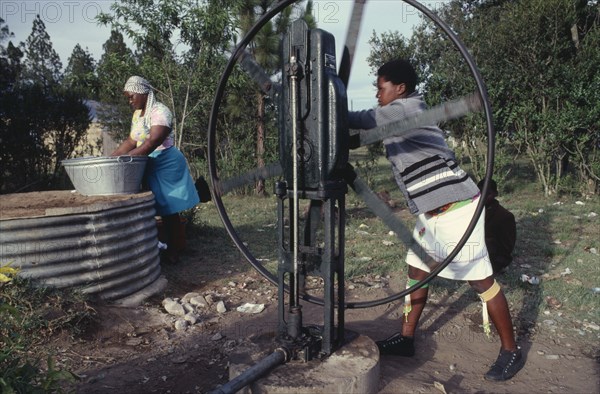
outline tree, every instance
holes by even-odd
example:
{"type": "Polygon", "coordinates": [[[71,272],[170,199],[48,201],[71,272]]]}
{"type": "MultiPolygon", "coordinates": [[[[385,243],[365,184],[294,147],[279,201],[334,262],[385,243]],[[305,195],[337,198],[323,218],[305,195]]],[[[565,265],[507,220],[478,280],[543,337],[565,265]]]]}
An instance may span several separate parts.
{"type": "Polygon", "coordinates": [[[0,139],[4,145],[4,149],[0,150],[0,168],[1,172],[0,181],[0,192],[4,192],[11,189],[18,177],[15,173],[19,168],[13,165],[13,158],[14,146],[20,146],[23,140],[17,140],[19,136],[12,133],[13,129],[13,108],[15,102],[14,98],[17,93],[17,81],[19,80],[22,68],[21,60],[24,54],[10,40],[5,47],[5,42],[15,36],[6,24],[4,20],[0,18],[0,132],[0,139]]]}
{"type": "Polygon", "coordinates": [[[15,47],[10,40],[5,48],[4,46],[4,42],[9,39],[14,37],[14,33],[10,32],[10,31],[4,20],[0,17],[0,92],[3,94],[10,94],[10,93],[14,87],[14,83],[19,79],[23,68],[21,62],[24,55],[21,45],[15,47]]]}
{"type": "MultiPolygon", "coordinates": [[[[58,83],[62,77],[60,73],[60,62],[41,21],[38,17],[34,22],[32,32],[24,46],[27,57],[22,67],[20,60],[23,54],[14,45],[10,41],[7,47],[1,46],[0,55],[0,63],[3,68],[0,101],[0,136],[3,146],[0,156],[1,167],[0,192],[5,193],[31,189],[38,190],[56,186],[60,168],[60,162],[71,155],[89,127],[89,111],[77,94],[61,87],[58,83]]],[[[10,35],[7,27],[2,27],[2,43],[10,35]]]]}
{"type": "MultiPolygon", "coordinates": [[[[266,107],[270,98],[252,81],[246,80],[245,91],[230,97],[227,103],[227,110],[230,115],[241,116],[249,109],[247,102],[254,102],[253,114],[246,115],[255,131],[254,140],[254,150],[250,152],[255,158],[254,166],[261,167],[265,165],[266,143],[267,130],[269,121],[266,117],[266,107]]],[[[263,69],[269,75],[273,75],[279,67],[280,60],[279,47],[279,36],[289,23],[290,7],[287,7],[278,17],[267,22],[254,37],[246,49],[249,54],[263,69]]],[[[259,19],[269,11],[270,1],[252,0],[247,0],[240,3],[238,12],[240,16],[238,22],[240,29],[241,37],[246,36],[259,19]]],[[[255,190],[256,194],[266,195],[264,180],[256,181],[255,190]]]]}
{"type": "Polygon", "coordinates": [[[32,31],[28,37],[25,44],[25,53],[26,57],[25,66],[25,79],[32,83],[39,83],[46,90],[54,88],[61,80],[62,64],[59,56],[53,48],[50,37],[46,31],[45,25],[39,15],[34,19],[32,31]]]}
{"type": "MultiPolygon", "coordinates": [[[[244,33],[242,26],[244,15],[240,13],[242,1],[238,0],[198,2],[194,0],[175,2],[164,0],[133,1],[127,0],[112,5],[112,15],[101,15],[98,21],[122,32],[135,43],[136,73],[148,79],[159,92],[159,99],[173,110],[177,146],[187,155],[191,164],[202,164],[206,155],[206,132],[215,91],[233,45],[237,36],[244,33]]],[[[274,127],[274,116],[260,116],[264,111],[260,107],[268,108],[277,105],[260,93],[260,104],[255,84],[237,69],[230,78],[223,107],[227,109],[218,115],[219,130],[223,130],[218,155],[224,158],[232,173],[238,173],[265,161],[276,152],[277,142],[275,133],[267,133],[266,129],[274,127]],[[255,130],[261,126],[263,131],[257,141],[255,130]],[[258,104],[249,106],[250,102],[258,104]]],[[[279,34],[289,23],[290,11],[286,11],[285,16],[279,16],[256,38],[261,44],[252,43],[250,50],[257,49],[256,55],[267,72],[272,73],[279,68],[279,34]]],[[[247,28],[273,4],[272,0],[246,3],[248,10],[247,28]]]]}
{"type": "Polygon", "coordinates": [[[68,63],[64,75],[64,83],[68,89],[78,94],[82,97],[88,99],[98,99],[98,79],[96,75],[96,67],[95,62],[92,56],[87,50],[83,50],[78,43],[74,48],[72,53],[68,60],[68,63]]]}
{"type": "MultiPolygon", "coordinates": [[[[250,151],[246,154],[255,157],[255,163],[250,163],[252,167],[262,167],[268,162],[273,160],[278,146],[275,112],[277,104],[272,102],[270,97],[263,92],[256,84],[239,75],[239,81],[244,81],[243,92],[238,90],[237,94],[228,98],[226,110],[232,116],[245,117],[255,131],[254,143],[249,146],[255,146],[254,151],[250,151]],[[254,102],[253,114],[246,113],[250,109],[247,102],[254,102]],[[266,111],[270,107],[274,111],[266,111]],[[271,134],[276,138],[268,138],[271,134]]],[[[312,12],[313,2],[309,0],[304,6],[289,6],[265,24],[256,34],[246,48],[249,55],[264,70],[267,75],[274,76],[278,73],[281,67],[280,39],[290,25],[293,18],[304,19],[310,28],[316,28],[316,23],[312,12]]],[[[238,10],[239,19],[238,20],[241,36],[245,36],[257,22],[261,18],[269,11],[272,2],[263,0],[247,0],[240,2],[238,10]]],[[[255,194],[266,195],[264,180],[258,180],[255,186],[255,194]]]]}
{"type": "Polygon", "coordinates": [[[491,95],[495,103],[498,128],[506,133],[515,147],[526,155],[533,167],[546,195],[560,192],[567,172],[565,167],[576,147],[590,142],[588,131],[598,130],[598,118],[588,118],[584,113],[598,114],[598,94],[586,87],[597,83],[597,41],[593,38],[597,31],[598,10],[585,1],[557,0],[533,0],[529,1],[509,2],[480,16],[474,34],[478,35],[482,61],[487,78],[495,88],[491,95]],[[585,106],[581,112],[577,104],[585,106]],[[493,29],[488,28],[493,23],[493,29]]]}
{"type": "Polygon", "coordinates": [[[99,21],[125,33],[136,45],[137,70],[140,75],[148,79],[159,92],[159,98],[170,107],[174,115],[173,128],[176,134],[176,144],[185,153],[197,153],[201,155],[206,145],[206,137],[204,131],[208,123],[208,115],[218,78],[226,60],[224,54],[230,45],[234,34],[231,8],[236,1],[220,1],[212,0],[199,3],[194,0],[175,2],[164,0],[151,0],[143,2],[128,0],[111,5],[113,15],[99,15],[99,21]]]}
{"type": "MultiPolygon", "coordinates": [[[[577,166],[580,187],[584,184],[596,189],[600,167],[598,163],[598,113],[600,105],[598,89],[598,2],[582,0],[533,0],[529,1],[489,0],[453,0],[437,10],[439,15],[465,43],[475,59],[486,83],[493,110],[497,135],[496,168],[502,170],[500,177],[507,176],[513,161],[509,155],[522,154],[530,161],[546,195],[559,192],[564,185],[570,161],[577,166]]],[[[472,92],[474,87],[471,77],[456,51],[429,20],[423,20],[409,41],[391,36],[374,39],[373,59],[380,59],[386,53],[408,54],[418,66],[428,101],[435,103],[472,92]]],[[[474,116],[446,124],[461,141],[472,164],[474,174],[480,178],[485,160],[485,140],[482,131],[483,123],[474,116]]]]}
{"type": "Polygon", "coordinates": [[[571,88],[567,91],[570,97],[566,100],[569,116],[573,125],[573,138],[563,145],[578,172],[578,176],[582,182],[581,188],[583,192],[600,194],[600,74],[598,70],[600,63],[600,13],[597,1],[594,6],[593,2],[580,0],[575,3],[576,22],[571,28],[571,35],[575,48],[575,56],[573,60],[573,69],[569,75],[571,79],[565,82],[571,88]]]}
{"type": "Polygon", "coordinates": [[[123,87],[127,79],[132,75],[136,74],[137,67],[133,53],[127,46],[121,33],[113,29],[108,39],[103,45],[103,53],[98,63],[96,70],[98,82],[98,96],[101,106],[97,114],[100,122],[110,135],[117,140],[122,140],[128,135],[130,127],[131,110],[123,95],[123,87]]]}

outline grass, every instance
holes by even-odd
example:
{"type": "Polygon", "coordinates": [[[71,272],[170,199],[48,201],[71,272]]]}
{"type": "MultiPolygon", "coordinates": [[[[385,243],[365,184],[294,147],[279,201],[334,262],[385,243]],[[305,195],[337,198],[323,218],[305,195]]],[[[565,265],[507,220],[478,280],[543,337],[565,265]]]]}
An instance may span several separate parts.
{"type": "MultiPolygon", "coordinates": [[[[592,252],[600,250],[600,217],[591,213],[600,214],[600,198],[596,196],[586,198],[571,196],[545,198],[539,186],[532,179],[524,164],[519,162],[518,176],[507,181],[499,199],[504,206],[514,213],[517,221],[518,236],[514,261],[506,272],[497,278],[505,290],[519,333],[526,335],[534,334],[544,320],[555,320],[558,324],[555,330],[573,333],[587,339],[598,339],[598,332],[595,327],[600,324],[600,295],[594,289],[600,287],[600,255],[592,252]],[[523,274],[541,277],[540,285],[534,285],[520,280],[523,274]]],[[[406,246],[394,236],[381,220],[371,213],[353,192],[349,191],[346,201],[345,256],[345,275],[348,280],[357,280],[366,275],[406,277],[406,268],[404,261],[406,246]]],[[[276,269],[278,257],[276,206],[278,200],[273,196],[264,197],[227,195],[223,199],[226,211],[236,232],[254,256],[261,261],[274,273],[276,269]]],[[[394,181],[387,161],[383,158],[367,163],[369,153],[363,150],[353,154],[351,160],[361,177],[367,181],[374,192],[387,192],[396,205],[395,211],[408,230],[413,228],[414,222],[394,181]]],[[[202,234],[208,235],[211,244],[218,245],[205,250],[226,265],[243,270],[250,269],[248,264],[240,268],[243,258],[224,231],[215,207],[212,203],[203,205],[196,218],[202,234]]],[[[432,300],[464,292],[469,288],[463,283],[436,278],[431,287],[432,300]]],[[[464,308],[476,310],[480,306],[474,293],[472,297],[460,297],[467,300],[464,308]]],[[[270,184],[266,190],[274,190],[270,184]]]]}
{"type": "Polygon", "coordinates": [[[600,296],[593,290],[600,286],[600,256],[592,252],[599,249],[599,217],[592,214],[600,212],[600,207],[597,196],[593,199],[581,201],[586,205],[579,205],[577,198],[570,198],[546,200],[538,198],[522,199],[516,194],[505,197],[505,205],[514,204],[513,211],[517,219],[519,235],[515,253],[515,261],[508,276],[515,291],[508,293],[510,302],[522,305],[522,313],[524,322],[526,315],[533,319],[568,316],[564,323],[565,328],[585,334],[591,326],[600,322],[600,296]],[[541,284],[535,287],[519,280],[522,274],[535,275],[541,278],[541,284]]]}
{"type": "Polygon", "coordinates": [[[62,392],[61,385],[66,382],[74,382],[76,376],[56,365],[53,353],[44,353],[39,350],[55,335],[61,332],[73,337],[79,336],[93,319],[95,312],[88,304],[84,295],[78,292],[35,287],[27,280],[17,277],[9,281],[0,282],[0,393],[24,392],[33,393],[62,392]]]}

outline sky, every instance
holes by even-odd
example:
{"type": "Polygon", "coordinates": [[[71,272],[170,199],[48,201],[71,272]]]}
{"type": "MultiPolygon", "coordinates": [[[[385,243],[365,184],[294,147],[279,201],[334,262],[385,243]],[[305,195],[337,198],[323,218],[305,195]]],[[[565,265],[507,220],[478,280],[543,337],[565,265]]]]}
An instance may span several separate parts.
{"type": "MultiPolygon", "coordinates": [[[[64,68],[76,44],[87,50],[97,62],[102,54],[102,46],[110,35],[110,28],[98,25],[94,18],[101,12],[109,12],[113,0],[76,1],[72,0],[0,0],[0,15],[14,34],[13,43],[24,42],[31,32],[33,21],[38,13],[45,25],[55,50],[59,55],[64,68]]],[[[369,54],[368,40],[374,30],[378,33],[397,31],[406,37],[410,36],[420,14],[417,10],[401,0],[368,0],[365,6],[362,24],[348,88],[349,108],[355,110],[373,107],[376,102],[375,98],[374,77],[371,73],[366,60],[369,54]]],[[[315,0],[313,4],[314,14],[318,27],[331,33],[335,36],[338,55],[338,66],[346,36],[347,25],[350,18],[353,0],[315,0]]],[[[423,1],[431,10],[448,0],[423,1]]]]}

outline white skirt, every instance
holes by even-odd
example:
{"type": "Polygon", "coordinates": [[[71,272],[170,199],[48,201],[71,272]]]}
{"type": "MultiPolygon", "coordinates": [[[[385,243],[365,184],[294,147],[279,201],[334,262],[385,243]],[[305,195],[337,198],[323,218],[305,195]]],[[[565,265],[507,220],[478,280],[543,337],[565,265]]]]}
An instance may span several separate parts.
{"type": "MultiPolygon", "coordinates": [[[[427,272],[436,267],[452,252],[464,234],[476,210],[478,198],[467,205],[436,216],[426,214],[418,214],[413,235],[414,243],[409,249],[406,259],[407,264],[427,272]]],[[[483,211],[471,235],[461,250],[450,263],[440,272],[438,276],[449,279],[462,280],[482,280],[492,275],[493,271],[485,243],[484,216],[483,211]]]]}

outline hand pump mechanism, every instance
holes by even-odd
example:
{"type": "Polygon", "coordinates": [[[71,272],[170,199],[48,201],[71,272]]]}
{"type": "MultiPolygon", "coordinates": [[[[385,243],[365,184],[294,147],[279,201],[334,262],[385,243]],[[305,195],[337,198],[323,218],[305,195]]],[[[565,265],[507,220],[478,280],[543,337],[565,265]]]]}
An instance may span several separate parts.
{"type": "Polygon", "coordinates": [[[278,198],[278,234],[279,254],[278,277],[278,336],[296,356],[307,361],[316,356],[328,356],[344,342],[344,265],[345,197],[347,185],[342,176],[348,160],[347,98],[344,86],[336,72],[335,40],[331,34],[319,29],[309,29],[304,21],[298,20],[292,24],[283,39],[282,48],[283,69],[280,120],[280,159],[285,178],[277,183],[275,192],[278,198]],[[321,277],[324,285],[324,304],[323,327],[303,327],[301,299],[307,275],[321,277]],[[301,217],[300,200],[308,200],[308,210],[301,217]],[[290,288],[286,306],[285,287],[290,288]],[[286,209],[290,215],[286,219],[286,209]]]}
{"type": "MultiPolygon", "coordinates": [[[[241,53],[267,21],[295,1],[281,0],[256,24],[242,41],[229,62],[217,91],[209,125],[209,165],[213,182],[219,185],[215,164],[215,140],[216,120],[226,83],[236,61],[241,60],[267,94],[279,101],[279,162],[264,168],[251,177],[284,174],[274,188],[278,201],[278,239],[279,259],[277,279],[253,258],[233,229],[218,194],[213,191],[213,196],[228,232],[249,261],[261,274],[278,285],[278,342],[274,352],[210,394],[231,394],[250,384],[278,366],[294,359],[308,361],[315,357],[326,357],[351,340],[350,333],[344,331],[344,307],[353,308],[371,307],[398,300],[429,282],[454,259],[470,236],[483,209],[482,199],[464,235],[447,258],[422,281],[399,293],[374,301],[345,303],[344,289],[345,196],[348,183],[376,214],[391,228],[410,239],[411,235],[395,220],[393,215],[355,174],[348,162],[349,139],[346,88],[365,0],[355,0],[340,71],[336,74],[335,40],[332,35],[319,29],[309,29],[304,21],[294,21],[282,39],[282,83],[274,85],[269,76],[241,53]],[[303,326],[301,299],[324,306],[323,326],[303,326]],[[322,300],[304,292],[307,275],[320,277],[324,285],[322,300]],[[308,209],[301,214],[300,200],[308,200],[308,209]],[[290,292],[286,304],[286,289],[290,292]]],[[[448,26],[432,12],[415,0],[403,0],[432,20],[451,40],[467,63],[477,85],[478,97],[476,104],[464,99],[427,111],[426,115],[387,125],[359,136],[357,146],[362,146],[415,127],[455,118],[483,107],[486,117],[488,141],[486,180],[482,194],[486,193],[493,166],[494,138],[491,111],[484,83],[468,51],[448,26]]],[[[229,190],[245,182],[247,175],[230,183],[229,190]]]]}

